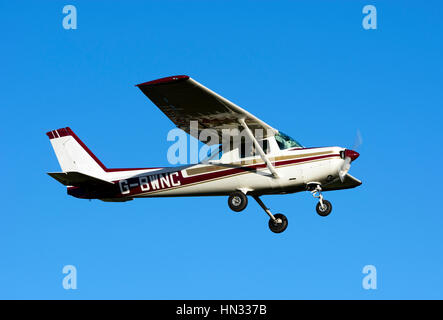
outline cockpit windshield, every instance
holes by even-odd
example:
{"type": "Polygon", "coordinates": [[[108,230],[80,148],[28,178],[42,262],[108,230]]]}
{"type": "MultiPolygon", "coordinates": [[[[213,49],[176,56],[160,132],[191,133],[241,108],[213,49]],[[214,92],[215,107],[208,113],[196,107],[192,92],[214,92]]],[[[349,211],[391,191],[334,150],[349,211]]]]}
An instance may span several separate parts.
{"type": "Polygon", "coordinates": [[[280,149],[283,150],[291,148],[303,148],[303,146],[295,140],[287,135],[280,131],[275,136],[276,141],[280,149]]]}

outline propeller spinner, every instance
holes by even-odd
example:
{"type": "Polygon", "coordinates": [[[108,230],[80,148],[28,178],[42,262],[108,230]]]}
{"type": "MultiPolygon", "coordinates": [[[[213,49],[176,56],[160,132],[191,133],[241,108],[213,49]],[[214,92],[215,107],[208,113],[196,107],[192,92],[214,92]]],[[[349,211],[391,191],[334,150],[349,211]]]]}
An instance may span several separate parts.
{"type": "MultiPolygon", "coordinates": [[[[353,150],[349,149],[345,149],[342,155],[345,161],[339,171],[339,177],[342,183],[344,180],[351,166],[351,162],[355,160],[359,157],[359,153],[353,150]]],[[[357,133],[356,138],[354,145],[354,149],[358,148],[362,143],[362,139],[360,131],[358,129],[357,133]]]]}
{"type": "Polygon", "coordinates": [[[351,162],[358,158],[359,157],[359,153],[355,151],[349,149],[345,149],[344,153],[344,157],[345,161],[342,167],[339,171],[339,175],[341,182],[343,182],[345,177],[349,170],[351,165],[351,162]]]}

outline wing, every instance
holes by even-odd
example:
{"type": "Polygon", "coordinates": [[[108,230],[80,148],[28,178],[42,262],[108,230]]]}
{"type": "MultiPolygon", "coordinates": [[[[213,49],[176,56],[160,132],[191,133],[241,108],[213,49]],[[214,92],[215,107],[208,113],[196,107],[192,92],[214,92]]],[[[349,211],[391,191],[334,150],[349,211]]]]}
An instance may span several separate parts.
{"type": "Polygon", "coordinates": [[[220,142],[222,137],[222,129],[232,129],[236,128],[241,129],[239,119],[243,118],[251,130],[263,129],[263,138],[274,134],[278,131],[273,128],[248,112],[197,82],[188,76],[180,75],[160,79],[144,83],[137,85],[146,96],[178,127],[198,139],[200,130],[210,128],[216,130],[219,136],[220,142]],[[190,127],[190,121],[198,121],[199,132],[191,132],[190,127]]]}

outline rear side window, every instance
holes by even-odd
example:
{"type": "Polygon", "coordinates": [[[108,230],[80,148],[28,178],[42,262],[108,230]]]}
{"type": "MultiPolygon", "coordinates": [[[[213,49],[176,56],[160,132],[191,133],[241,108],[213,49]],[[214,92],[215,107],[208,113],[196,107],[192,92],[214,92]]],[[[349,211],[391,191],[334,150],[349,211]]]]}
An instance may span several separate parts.
{"type": "MultiPolygon", "coordinates": [[[[253,144],[248,145],[243,140],[240,146],[240,155],[239,153],[240,158],[244,158],[254,156],[258,156],[260,155],[258,151],[253,144]]],[[[268,154],[270,151],[268,140],[263,140],[259,142],[265,154],[268,154]]]]}

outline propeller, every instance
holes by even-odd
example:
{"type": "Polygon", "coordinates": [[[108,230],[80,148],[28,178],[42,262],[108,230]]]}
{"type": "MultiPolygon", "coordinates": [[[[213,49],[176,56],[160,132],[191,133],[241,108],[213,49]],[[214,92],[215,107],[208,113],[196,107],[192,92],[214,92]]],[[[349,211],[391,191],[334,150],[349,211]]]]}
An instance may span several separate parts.
{"type": "Polygon", "coordinates": [[[343,183],[346,176],[351,166],[351,162],[358,158],[359,157],[359,153],[355,151],[354,150],[357,149],[361,145],[363,141],[362,140],[361,134],[359,130],[357,130],[356,138],[355,139],[354,143],[353,150],[350,149],[345,149],[343,154],[344,160],[344,162],[342,166],[339,170],[339,177],[342,183],[343,183]]]}

